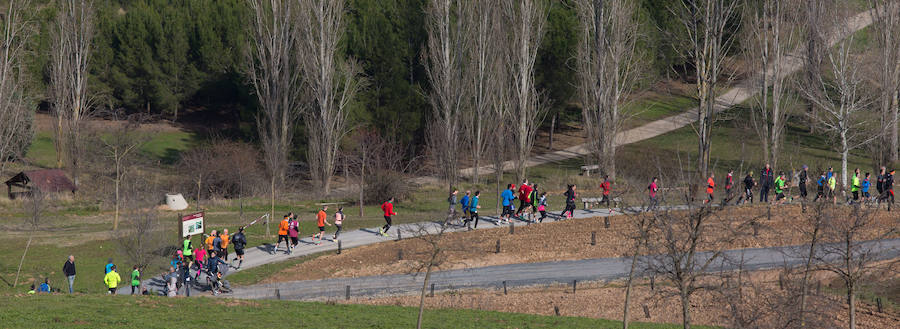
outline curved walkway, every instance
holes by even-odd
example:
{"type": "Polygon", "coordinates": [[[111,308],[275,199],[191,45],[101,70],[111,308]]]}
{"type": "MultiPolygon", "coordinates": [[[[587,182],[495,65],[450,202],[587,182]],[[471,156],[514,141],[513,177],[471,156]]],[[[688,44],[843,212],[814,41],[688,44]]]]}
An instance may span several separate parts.
{"type": "MultiPolygon", "coordinates": [[[[505,285],[511,287],[558,283],[571,283],[575,280],[582,281],[612,280],[626,277],[630,269],[630,258],[602,258],[596,259],[504,265],[434,272],[431,279],[436,291],[475,288],[499,288],[505,285]]],[[[250,286],[236,289],[230,297],[253,299],[275,299],[306,300],[344,298],[348,292],[352,296],[383,296],[413,294],[421,291],[425,275],[392,275],[300,281],[250,286]]],[[[743,270],[757,270],[804,264],[803,246],[757,248],[725,251],[724,259],[744,259],[743,270]]],[[[862,247],[873,251],[879,259],[888,259],[900,256],[900,239],[865,242],[862,247]]],[[[738,266],[737,262],[722,261],[709,268],[709,272],[736,270],[738,266]]],[[[709,258],[709,253],[701,253],[696,256],[700,259],[709,258]]],[[[641,262],[654,262],[649,257],[641,262]]]]}

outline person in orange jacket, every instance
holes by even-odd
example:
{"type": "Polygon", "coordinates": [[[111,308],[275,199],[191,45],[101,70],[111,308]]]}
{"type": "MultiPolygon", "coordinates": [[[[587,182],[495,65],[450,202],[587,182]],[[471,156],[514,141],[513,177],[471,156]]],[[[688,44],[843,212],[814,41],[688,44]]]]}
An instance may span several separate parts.
{"type": "Polygon", "coordinates": [[[707,195],[707,198],[704,202],[704,204],[708,203],[712,203],[714,199],[714,187],[715,189],[714,175],[715,174],[711,173],[707,181],[707,187],[706,191],[707,195]]]}
{"type": "Polygon", "coordinates": [[[293,219],[293,213],[289,213],[284,216],[283,220],[279,223],[278,239],[275,244],[274,251],[273,249],[273,254],[277,252],[278,245],[283,241],[284,241],[287,249],[287,253],[291,254],[292,248],[288,236],[288,232],[290,225],[289,219],[293,219]]]}

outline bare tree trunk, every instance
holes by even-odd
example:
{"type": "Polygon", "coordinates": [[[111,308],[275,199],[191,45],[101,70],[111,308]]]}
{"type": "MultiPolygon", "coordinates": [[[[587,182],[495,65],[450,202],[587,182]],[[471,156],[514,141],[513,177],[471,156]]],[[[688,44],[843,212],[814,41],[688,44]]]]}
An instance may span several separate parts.
{"type": "Polygon", "coordinates": [[[0,175],[4,174],[8,159],[21,158],[33,136],[32,124],[34,112],[33,107],[29,104],[25,88],[28,84],[25,64],[28,53],[26,48],[34,31],[31,20],[23,12],[27,13],[31,5],[28,1],[18,0],[12,0],[7,2],[2,28],[3,35],[0,41],[0,175]]]}
{"type": "Polygon", "coordinates": [[[270,232],[270,227],[269,223],[272,219],[276,218],[274,213],[275,199],[275,180],[276,180],[275,176],[270,176],[270,217],[266,221],[266,238],[271,237],[270,232]]]}
{"type": "Polygon", "coordinates": [[[632,256],[631,264],[628,277],[626,281],[625,299],[624,303],[623,320],[623,329],[628,329],[629,319],[630,313],[631,295],[631,291],[633,286],[633,282],[634,274],[637,262],[638,252],[637,249],[632,256]]]}
{"type": "Polygon", "coordinates": [[[681,304],[683,320],[683,329],[691,329],[691,317],[690,312],[691,308],[690,303],[690,296],[683,292],[680,295],[681,304]]]}
{"type": "Polygon", "coordinates": [[[416,329],[422,329],[422,322],[424,311],[424,303],[427,289],[431,274],[431,266],[428,266],[426,271],[420,296],[420,302],[417,319],[417,324],[416,329]]]}
{"type": "MultiPolygon", "coordinates": [[[[427,8],[427,22],[426,29],[428,36],[426,52],[423,56],[423,60],[426,64],[426,72],[432,87],[429,97],[432,108],[433,117],[428,141],[441,175],[450,185],[455,185],[458,174],[458,146],[460,125],[459,121],[460,117],[462,99],[467,96],[463,87],[463,75],[460,68],[460,62],[463,58],[460,54],[459,46],[461,42],[460,28],[453,29],[452,8],[461,8],[461,4],[452,0],[431,0],[427,8]]],[[[464,19],[459,16],[455,21],[459,25],[464,19]]]]}
{"type": "Polygon", "coordinates": [[[551,123],[550,130],[548,138],[548,150],[551,151],[554,149],[553,145],[554,139],[554,135],[558,114],[559,113],[555,113],[552,118],[551,123]]]}
{"type": "Polygon", "coordinates": [[[513,125],[511,130],[515,148],[514,160],[517,181],[524,179],[527,167],[527,161],[532,149],[536,133],[546,113],[546,105],[535,88],[534,69],[537,53],[544,35],[547,15],[547,8],[545,2],[533,0],[523,0],[519,1],[505,0],[504,7],[508,21],[508,25],[512,27],[511,37],[507,46],[509,57],[508,63],[512,85],[511,89],[514,100],[510,108],[513,125]]]}

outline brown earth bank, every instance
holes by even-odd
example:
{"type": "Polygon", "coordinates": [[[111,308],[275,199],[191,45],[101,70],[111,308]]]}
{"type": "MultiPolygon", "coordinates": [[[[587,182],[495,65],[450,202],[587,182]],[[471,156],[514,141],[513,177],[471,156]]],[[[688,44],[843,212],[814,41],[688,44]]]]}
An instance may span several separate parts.
{"type": "MultiPolygon", "coordinates": [[[[486,230],[446,233],[440,241],[440,246],[445,249],[445,261],[441,270],[470,268],[508,264],[615,257],[626,256],[635,244],[631,237],[636,231],[634,224],[639,216],[609,216],[610,228],[605,227],[604,218],[577,219],[531,225],[517,224],[512,235],[508,226],[486,230]],[[592,232],[596,233],[596,245],[591,245],[592,232]],[[496,241],[500,242],[501,252],[496,253],[496,241]]],[[[804,215],[798,205],[772,207],[770,216],[766,206],[729,207],[709,217],[704,242],[700,244],[702,250],[753,248],[804,244],[811,211],[804,215]],[[758,223],[756,236],[752,235],[751,221],[758,223]],[[732,237],[727,242],[717,238],[724,236],[732,237]]],[[[406,239],[399,241],[390,241],[346,250],[341,254],[326,255],[285,269],[261,281],[268,283],[343,277],[409,273],[420,264],[430,249],[429,244],[419,239],[406,239]],[[399,260],[401,251],[403,260],[399,260]]],[[[873,230],[861,233],[856,239],[864,240],[880,237],[897,237],[897,233],[882,235],[898,225],[897,215],[880,210],[874,218],[873,230]]],[[[849,211],[850,207],[840,207],[837,211],[849,211]]],[[[489,221],[478,224],[493,226],[489,221]]]]}
{"type": "MultiPolygon", "coordinates": [[[[436,292],[434,297],[425,297],[425,308],[430,309],[450,308],[463,309],[472,309],[547,315],[555,315],[558,308],[559,315],[622,320],[625,290],[623,281],[611,283],[579,283],[574,293],[571,285],[558,285],[509,289],[507,295],[501,290],[469,290],[436,292]]],[[[779,284],[780,271],[762,271],[749,274],[745,273],[743,278],[742,299],[737,299],[736,288],[727,291],[715,289],[724,285],[722,278],[705,278],[712,288],[696,293],[690,302],[692,324],[731,327],[766,328],[797,327],[788,323],[796,320],[796,287],[786,283],[779,284]]],[[[631,294],[630,321],[681,324],[682,313],[680,300],[675,289],[658,281],[652,291],[648,281],[636,282],[631,294]]],[[[845,297],[827,291],[829,285],[818,292],[811,286],[807,315],[804,320],[808,328],[839,328],[848,326],[848,309],[845,297]]],[[[878,313],[876,306],[867,299],[857,303],[856,321],[858,328],[900,328],[900,314],[895,306],[878,313]]],[[[419,307],[420,296],[416,295],[375,298],[358,298],[334,301],[341,303],[419,307]]],[[[814,280],[827,282],[836,278],[823,272],[814,276],[814,280]]]]}

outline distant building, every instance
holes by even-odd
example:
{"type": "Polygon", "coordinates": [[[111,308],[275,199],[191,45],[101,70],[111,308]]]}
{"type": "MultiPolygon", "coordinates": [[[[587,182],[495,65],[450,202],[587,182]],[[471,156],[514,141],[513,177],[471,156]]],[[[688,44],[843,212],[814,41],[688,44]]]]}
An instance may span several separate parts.
{"type": "Polygon", "coordinates": [[[10,199],[14,199],[19,196],[30,196],[35,189],[45,194],[62,193],[66,192],[73,193],[78,189],[75,185],[66,175],[61,169],[47,169],[43,170],[22,171],[5,182],[8,187],[8,195],[10,199]]]}

